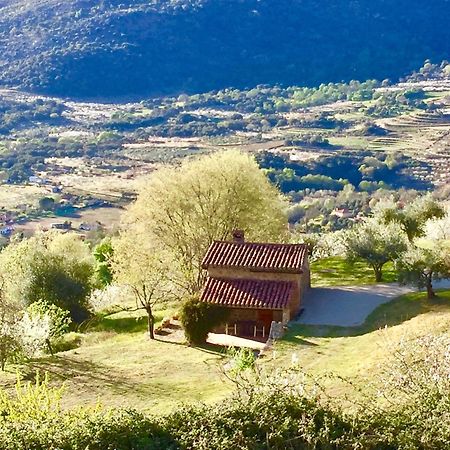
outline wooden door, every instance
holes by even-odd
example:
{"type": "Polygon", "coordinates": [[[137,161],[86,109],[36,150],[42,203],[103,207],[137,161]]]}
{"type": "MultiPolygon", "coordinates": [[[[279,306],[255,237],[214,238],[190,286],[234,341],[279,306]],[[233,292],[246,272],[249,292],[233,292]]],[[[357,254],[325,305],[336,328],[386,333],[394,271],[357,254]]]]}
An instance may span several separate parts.
{"type": "Polygon", "coordinates": [[[271,310],[258,310],[258,321],[262,323],[266,328],[266,335],[269,332],[271,324],[273,320],[273,311],[271,310]]]}

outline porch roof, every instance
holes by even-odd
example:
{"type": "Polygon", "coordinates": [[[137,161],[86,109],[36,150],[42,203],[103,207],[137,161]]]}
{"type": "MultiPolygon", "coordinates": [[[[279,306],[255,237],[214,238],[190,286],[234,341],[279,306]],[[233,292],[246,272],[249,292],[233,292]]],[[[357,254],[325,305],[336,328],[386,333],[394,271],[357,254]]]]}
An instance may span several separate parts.
{"type": "Polygon", "coordinates": [[[246,279],[226,279],[209,277],[207,280],[201,296],[201,301],[214,304],[225,307],[264,309],[284,309],[288,308],[291,291],[294,287],[293,283],[289,281],[281,281],[246,279]]]}

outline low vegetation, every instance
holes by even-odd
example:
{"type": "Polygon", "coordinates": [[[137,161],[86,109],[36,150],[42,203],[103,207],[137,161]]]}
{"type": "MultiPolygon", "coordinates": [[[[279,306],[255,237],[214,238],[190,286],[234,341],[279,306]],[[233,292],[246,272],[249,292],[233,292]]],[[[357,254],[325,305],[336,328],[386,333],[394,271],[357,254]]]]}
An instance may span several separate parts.
{"type": "Polygon", "coordinates": [[[88,446],[93,449],[116,448],[124,449],[151,448],[247,449],[252,448],[335,448],[352,449],[359,445],[369,449],[387,448],[410,449],[421,447],[432,449],[442,448],[450,437],[450,431],[446,417],[450,405],[448,379],[448,337],[425,336],[400,345],[389,363],[383,365],[377,393],[388,402],[380,402],[375,392],[368,390],[361,400],[352,402],[353,409],[342,408],[347,401],[336,397],[324,396],[319,383],[315,382],[313,387],[305,381],[305,372],[295,365],[286,370],[275,373],[259,370],[253,365],[229,374],[236,384],[234,395],[218,405],[184,407],[164,417],[147,416],[132,410],[105,410],[100,407],[62,411],[60,405],[62,392],[49,387],[46,381],[27,386],[17,385],[15,398],[0,397],[2,416],[0,449],[28,448],[41,449],[79,449],[88,446]]]}

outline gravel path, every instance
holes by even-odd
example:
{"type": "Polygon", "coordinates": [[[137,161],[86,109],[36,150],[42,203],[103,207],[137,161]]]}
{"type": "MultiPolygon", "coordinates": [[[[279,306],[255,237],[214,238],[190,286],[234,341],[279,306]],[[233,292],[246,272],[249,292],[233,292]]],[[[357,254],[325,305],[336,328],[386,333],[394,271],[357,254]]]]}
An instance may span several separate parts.
{"type": "MultiPolygon", "coordinates": [[[[379,306],[401,295],[414,291],[411,287],[403,286],[396,284],[377,284],[375,285],[350,286],[319,288],[313,288],[306,296],[303,304],[304,310],[296,322],[301,324],[316,325],[353,326],[362,325],[369,314],[379,306]]],[[[435,288],[446,288],[450,287],[450,279],[435,283],[435,288]]]]}

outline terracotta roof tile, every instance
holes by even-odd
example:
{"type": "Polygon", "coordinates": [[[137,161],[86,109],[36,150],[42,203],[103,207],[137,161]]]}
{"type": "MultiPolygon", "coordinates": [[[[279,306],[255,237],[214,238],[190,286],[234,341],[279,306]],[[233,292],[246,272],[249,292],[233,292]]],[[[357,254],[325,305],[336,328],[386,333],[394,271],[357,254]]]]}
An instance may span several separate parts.
{"type": "Polygon", "coordinates": [[[308,253],[307,245],[301,244],[287,244],[255,243],[251,242],[239,243],[223,241],[215,241],[209,248],[202,262],[202,267],[206,269],[210,266],[217,267],[240,267],[258,271],[290,272],[297,273],[301,273],[308,253]]]}
{"type": "Polygon", "coordinates": [[[249,279],[225,279],[208,277],[201,298],[202,301],[222,306],[246,308],[271,309],[283,309],[288,307],[291,291],[294,286],[292,282],[286,281],[259,280],[249,279]]]}

